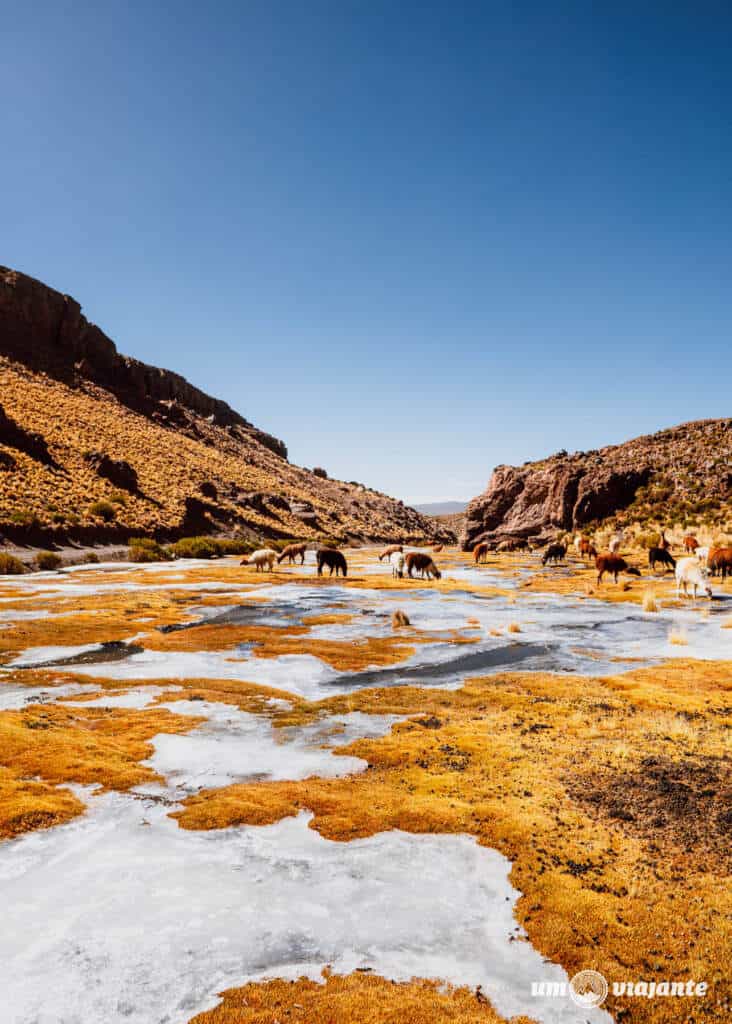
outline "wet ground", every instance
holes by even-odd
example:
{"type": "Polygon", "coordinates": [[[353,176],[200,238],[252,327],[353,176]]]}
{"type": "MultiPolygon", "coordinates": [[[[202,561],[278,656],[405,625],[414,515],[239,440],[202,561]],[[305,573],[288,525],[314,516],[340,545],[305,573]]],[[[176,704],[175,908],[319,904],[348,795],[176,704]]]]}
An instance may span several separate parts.
{"type": "MultiPolygon", "coordinates": [[[[729,596],[677,606],[670,595],[659,612],[645,614],[637,602],[601,600],[579,587],[573,595],[524,588],[537,569],[524,558],[477,569],[459,554],[443,555],[440,585],[394,580],[372,551],[358,551],[346,581],[316,580],[312,563],[271,577],[238,568],[236,560],[130,567],[115,563],[0,582],[0,709],[52,704],[144,714],[151,706],[204,720],[188,731],[158,734],[144,763],[160,780],[122,793],[72,787],[88,808],[81,818],[0,845],[0,873],[6,914],[1,950],[8,981],[4,985],[5,1018],[13,1024],[88,1024],[90,1020],[182,1023],[215,1003],[218,991],[260,977],[318,977],[325,963],[337,971],[372,970],[391,978],[436,977],[482,989],[502,1015],[523,1013],[541,1022],[609,1021],[605,1011],[530,996],[531,981],[567,979],[562,964],[549,962],[534,949],[512,914],[518,895],[509,882],[510,861],[462,835],[415,835],[395,830],[348,843],[330,842],[308,828],[307,812],[266,827],[237,826],[200,834],[182,829],[167,815],[191,794],[241,783],[342,777],[369,771],[365,759],[336,751],[359,739],[387,736],[402,716],[348,712],[284,728],[273,728],[272,714],[303,698],[312,701],[374,687],[416,686],[454,691],[472,677],[515,671],[601,675],[675,658],[732,660],[729,596]],[[208,683],[269,688],[258,712],[193,694],[208,683]],[[395,631],[390,617],[396,608],[406,612],[411,626],[395,631]]],[[[599,774],[582,799],[597,808],[610,800],[599,774]]],[[[626,786],[642,790],[629,772],[626,786]]]]}

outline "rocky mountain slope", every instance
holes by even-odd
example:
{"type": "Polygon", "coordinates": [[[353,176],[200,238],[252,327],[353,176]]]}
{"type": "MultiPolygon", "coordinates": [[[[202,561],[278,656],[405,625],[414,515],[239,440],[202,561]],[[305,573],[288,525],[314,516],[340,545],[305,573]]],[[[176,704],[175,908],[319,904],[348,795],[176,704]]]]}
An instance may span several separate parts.
{"type": "Polygon", "coordinates": [[[106,542],[142,535],[168,539],[197,533],[226,532],[254,538],[333,538],[337,540],[450,540],[441,524],[362,484],[329,479],[323,470],[308,471],[288,463],[285,443],[256,428],[225,403],[207,395],[176,374],[120,355],[112,341],[97,327],[87,321],[76,301],[21,273],[0,266],[0,541],[49,544],[55,541],[106,542]]]}
{"type": "Polygon", "coordinates": [[[486,491],[469,503],[461,543],[466,551],[482,540],[492,542],[511,537],[532,537],[547,539],[562,531],[593,526],[609,521],[613,525],[653,523],[664,526],[688,528],[703,524],[715,528],[732,530],[732,418],[692,422],[597,450],[568,454],[565,450],[543,460],[518,467],[503,465],[496,467],[486,491]]]}

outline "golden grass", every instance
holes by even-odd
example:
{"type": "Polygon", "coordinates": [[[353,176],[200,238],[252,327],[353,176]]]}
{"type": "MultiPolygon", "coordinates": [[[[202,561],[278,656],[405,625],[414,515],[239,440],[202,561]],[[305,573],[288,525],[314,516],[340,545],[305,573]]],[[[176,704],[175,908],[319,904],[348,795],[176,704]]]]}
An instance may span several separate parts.
{"type": "Polygon", "coordinates": [[[266,534],[273,527],[295,539],[308,540],[314,531],[286,509],[276,509],[271,517],[236,502],[236,492],[270,492],[313,503],[323,533],[333,532],[330,524],[337,521],[339,535],[377,534],[397,537],[412,530],[400,505],[376,492],[335,480],[318,478],[278,457],[245,431],[230,432],[202,418],[195,418],[195,436],[167,427],[129,409],[108,392],[86,380],[73,387],[0,357],[0,388],[5,412],[28,430],[40,433],[48,443],[49,451],[65,472],[59,472],[14,449],[15,469],[3,473],[3,486],[0,490],[0,521],[9,521],[13,513],[33,514],[46,525],[59,519],[67,526],[79,519],[82,525],[99,524],[89,511],[94,502],[111,499],[117,489],[93,470],[83,457],[84,451],[99,450],[130,463],[138,473],[140,494],[125,494],[125,504],[117,507],[117,522],[140,533],[180,527],[188,496],[199,496],[202,481],[212,481],[219,491],[218,504],[224,513],[245,518],[247,525],[266,534]]]}
{"type": "Polygon", "coordinates": [[[140,783],[162,780],[153,770],[139,763],[153,754],[152,738],[157,734],[187,732],[205,719],[176,715],[165,709],[136,711],[90,708],[69,708],[58,705],[32,705],[20,711],[0,712],[0,764],[5,769],[0,774],[0,835],[7,836],[67,820],[83,810],[84,805],[65,790],[55,790],[50,787],[69,782],[98,785],[105,789],[127,790],[140,783]],[[34,786],[29,782],[36,777],[42,781],[34,786]]]}
{"type": "Polygon", "coordinates": [[[22,833],[65,823],[83,812],[85,805],[67,789],[54,787],[46,783],[20,778],[7,768],[0,766],[0,839],[14,838],[22,833]]]}
{"type": "Polygon", "coordinates": [[[521,633],[521,628],[519,624],[515,622],[511,622],[508,626],[508,631],[511,633],[521,633]]]}
{"type": "MultiPolygon", "coordinates": [[[[650,758],[661,764],[688,766],[690,757],[719,771],[729,750],[731,676],[727,664],[682,662],[601,679],[517,672],[475,681],[456,692],[405,687],[357,692],[290,711],[290,723],[349,710],[430,717],[429,729],[413,717],[379,740],[361,740],[339,751],[367,759],[370,771],[347,778],[235,785],[193,796],[175,816],[183,828],[204,829],[243,824],[266,824],[308,808],[314,815],[312,826],[329,839],[344,841],[393,828],[416,832],[467,832],[513,861],[512,882],[523,893],[517,914],[535,947],[573,972],[594,967],[611,979],[659,974],[708,979],[711,996],[684,1008],[687,1021],[727,1020],[720,1003],[726,976],[725,942],[731,937],[723,915],[732,913],[732,893],[727,884],[724,846],[710,838],[713,815],[673,817],[672,801],[663,813],[671,816],[666,826],[658,825],[659,811],[645,817],[638,810],[650,758]],[[625,800],[634,821],[615,816],[612,806],[625,800]],[[689,851],[686,829],[691,819],[700,830],[689,851]],[[692,724],[702,708],[705,713],[700,725],[692,724]]],[[[632,1003],[633,1021],[676,1022],[678,1006],[632,1003]]],[[[628,1007],[630,1001],[610,1000],[611,1013],[628,1007]]]]}
{"type": "MultiPolygon", "coordinates": [[[[303,977],[295,982],[276,980],[250,984],[223,992],[223,1002],[214,1009],[197,1015],[189,1024],[274,1024],[278,1022],[292,1024],[498,1024],[504,1020],[487,1002],[482,993],[423,980],[414,980],[408,983],[396,983],[375,975],[356,973],[346,976],[326,974],[323,985],[303,977]]],[[[528,1017],[514,1017],[511,1024],[532,1024],[528,1017]]]]}
{"type": "Polygon", "coordinates": [[[659,611],[659,605],[656,596],[655,591],[651,589],[647,589],[643,594],[642,603],[643,612],[654,613],[659,611]]]}

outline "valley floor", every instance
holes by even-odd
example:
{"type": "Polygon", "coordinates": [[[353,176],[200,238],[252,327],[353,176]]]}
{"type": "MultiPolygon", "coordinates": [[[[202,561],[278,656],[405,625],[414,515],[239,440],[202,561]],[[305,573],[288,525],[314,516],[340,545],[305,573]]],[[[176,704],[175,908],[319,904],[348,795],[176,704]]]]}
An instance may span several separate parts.
{"type": "Polygon", "coordinates": [[[240,1024],[535,1021],[544,1024],[729,1020],[730,885],[732,810],[732,582],[714,584],[715,599],[677,602],[671,581],[659,576],[597,586],[594,572],[577,561],[544,571],[536,555],[495,555],[482,567],[454,548],[434,556],[444,573],[440,581],[397,580],[371,549],[348,550],[348,578],[317,578],[312,562],[264,575],[231,559],[136,566],[116,562],[0,580],[0,875],[5,917],[1,938],[4,1017],[10,1023],[240,1024]],[[561,989],[581,970],[600,971],[611,987],[603,1006],[580,1006],[561,989]],[[614,984],[692,981],[705,993],[650,998],[613,992],[614,984]],[[395,610],[406,612],[410,626],[392,626],[395,610]]]}

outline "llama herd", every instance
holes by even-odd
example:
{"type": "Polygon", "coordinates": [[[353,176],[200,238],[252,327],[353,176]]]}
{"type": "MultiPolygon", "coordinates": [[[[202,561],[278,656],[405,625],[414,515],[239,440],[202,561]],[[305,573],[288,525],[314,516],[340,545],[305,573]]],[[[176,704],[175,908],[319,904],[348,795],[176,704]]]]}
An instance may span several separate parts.
{"type": "MultiPolygon", "coordinates": [[[[677,596],[713,595],[707,577],[720,575],[723,582],[728,576],[732,577],[732,547],[702,546],[691,533],[683,539],[684,556],[677,559],[672,555],[670,543],[662,530],[659,541],[648,550],[648,567],[654,573],[658,567],[674,572],[677,596]]],[[[609,539],[606,550],[600,551],[589,537],[577,534],[571,542],[575,554],[584,560],[594,561],[598,586],[606,575],[611,576],[617,585],[620,574],[641,577],[641,571],[621,556],[620,551],[627,538],[620,530],[609,539]]],[[[403,544],[393,544],[384,548],[378,555],[379,562],[388,561],[394,579],[415,578],[440,580],[442,575],[431,554],[420,551],[404,551],[403,544]]],[[[308,543],[291,543],[279,552],[271,548],[262,548],[243,558],[240,564],[255,567],[258,572],[273,571],[276,564],[304,565],[308,543]]],[[[315,552],[317,575],[321,577],[327,568],[330,575],[348,577],[348,567],[344,553],[332,547],[318,547],[315,552]]],[[[489,551],[536,551],[530,540],[508,539],[495,546],[482,541],[474,546],[472,554],[475,565],[486,563],[489,551]]],[[[569,549],[567,542],[556,541],[547,545],[541,557],[542,566],[557,565],[565,560],[569,549]]],[[[442,545],[434,545],[433,552],[442,550],[442,545]]]]}
{"type": "MultiPolygon", "coordinates": [[[[392,577],[403,579],[405,574],[411,579],[417,574],[423,579],[441,579],[441,573],[430,554],[414,551],[404,554],[402,545],[392,545],[379,554],[379,562],[387,557],[392,568],[392,577]]],[[[287,558],[289,564],[297,564],[297,558],[301,559],[299,565],[304,565],[307,543],[287,545],[279,554],[272,548],[259,549],[241,559],[240,566],[254,566],[258,572],[273,571],[275,563],[281,564],[287,558]]],[[[317,575],[322,577],[324,568],[329,568],[329,575],[347,577],[347,563],[344,554],[335,548],[321,547],[315,551],[316,557],[317,575]]]]}

